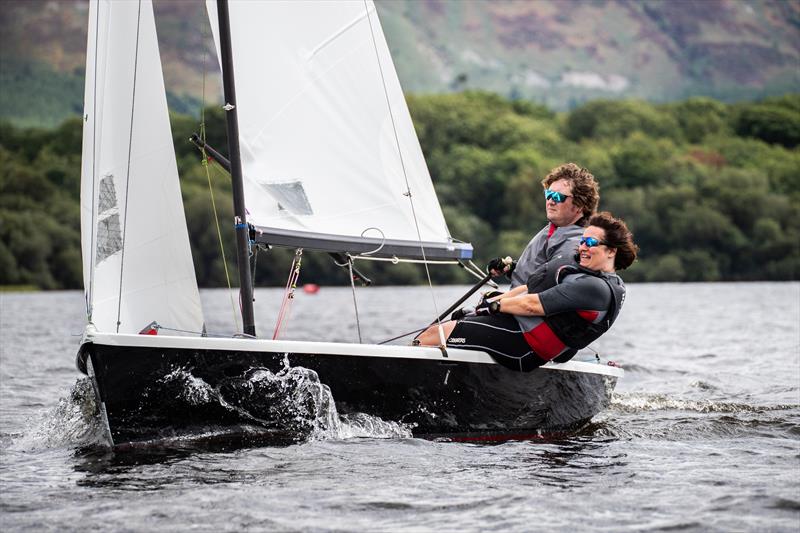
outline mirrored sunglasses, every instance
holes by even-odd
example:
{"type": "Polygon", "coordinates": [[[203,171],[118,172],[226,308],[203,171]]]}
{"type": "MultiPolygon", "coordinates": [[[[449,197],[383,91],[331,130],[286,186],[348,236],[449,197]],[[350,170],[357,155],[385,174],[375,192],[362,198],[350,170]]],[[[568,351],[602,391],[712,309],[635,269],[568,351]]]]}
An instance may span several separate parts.
{"type": "Polygon", "coordinates": [[[584,245],[590,248],[595,247],[601,245],[605,245],[609,244],[605,241],[599,240],[593,237],[584,237],[586,236],[580,238],[580,245],[584,245]]]}
{"type": "Polygon", "coordinates": [[[565,200],[571,196],[560,192],[554,191],[550,189],[546,189],[544,192],[545,200],[552,200],[556,203],[561,203],[567,201],[565,200]]]}

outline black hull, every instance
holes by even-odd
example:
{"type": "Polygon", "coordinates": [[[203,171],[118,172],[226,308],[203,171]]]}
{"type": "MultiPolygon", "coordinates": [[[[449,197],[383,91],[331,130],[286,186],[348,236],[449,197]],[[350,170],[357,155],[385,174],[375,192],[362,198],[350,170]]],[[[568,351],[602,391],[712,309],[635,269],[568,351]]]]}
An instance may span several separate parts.
{"type": "Polygon", "coordinates": [[[253,373],[283,370],[287,358],[291,366],[312,369],[331,390],[339,414],[363,413],[410,425],[414,436],[462,439],[519,438],[575,430],[607,406],[617,376],[598,373],[542,369],[520,374],[495,364],[440,359],[375,356],[323,355],[225,350],[106,345],[88,342],[83,348],[80,357],[90,356],[95,385],[104,408],[114,445],[168,439],[223,432],[243,434],[245,442],[265,439],[278,442],[301,440],[313,429],[307,420],[293,411],[297,406],[285,402],[286,385],[254,386],[253,373]]]}

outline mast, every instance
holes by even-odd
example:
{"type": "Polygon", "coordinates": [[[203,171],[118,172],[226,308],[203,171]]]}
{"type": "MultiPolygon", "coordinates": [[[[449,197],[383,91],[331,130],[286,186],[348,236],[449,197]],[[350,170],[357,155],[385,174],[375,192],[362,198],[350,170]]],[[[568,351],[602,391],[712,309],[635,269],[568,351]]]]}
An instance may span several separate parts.
{"type": "Polygon", "coordinates": [[[219,35],[226,117],[233,195],[238,269],[239,273],[241,309],[244,333],[255,336],[253,304],[253,290],[250,268],[249,247],[249,230],[246,219],[241,158],[240,153],[238,118],[237,112],[229,16],[227,0],[217,0],[219,35]]]}

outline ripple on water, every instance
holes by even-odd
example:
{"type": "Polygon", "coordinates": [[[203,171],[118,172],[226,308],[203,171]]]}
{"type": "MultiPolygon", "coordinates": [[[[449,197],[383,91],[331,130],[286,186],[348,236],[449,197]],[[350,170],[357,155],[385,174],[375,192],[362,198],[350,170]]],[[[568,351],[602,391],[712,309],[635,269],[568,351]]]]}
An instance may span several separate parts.
{"type": "Polygon", "coordinates": [[[774,502],[767,506],[774,509],[788,510],[791,511],[800,511],[800,501],[791,499],[781,498],[777,498],[774,502]]]}
{"type": "MultiPolygon", "coordinates": [[[[83,313],[63,317],[66,307],[82,311],[82,294],[60,296],[51,292],[17,298],[19,313],[4,313],[2,421],[0,483],[3,487],[0,522],[8,530],[70,530],[83,523],[91,529],[338,530],[464,530],[489,529],[567,531],[638,531],[675,528],[702,531],[796,531],[800,507],[797,491],[797,466],[800,459],[800,397],[798,393],[800,284],[736,284],[632,284],[626,311],[607,339],[615,338],[613,352],[627,372],[618,391],[646,391],[652,394],[618,394],[609,409],[574,435],[561,440],[482,445],[399,438],[391,422],[336,413],[336,421],[316,420],[317,404],[305,400],[301,409],[315,417],[306,423],[312,427],[341,428],[295,445],[237,449],[186,440],[174,448],[125,453],[89,446],[98,439],[87,379],[64,391],[76,378],[68,375],[75,347],[66,348],[62,332],[82,328],[83,313]],[[49,328],[16,329],[17,314],[27,323],[48,323],[49,328]],[[741,343],[749,331],[770,338],[741,343]],[[40,401],[52,408],[30,419],[40,401]]],[[[358,296],[380,313],[363,312],[363,327],[383,339],[416,326],[393,320],[420,316],[402,301],[423,301],[416,289],[388,288],[358,296]],[[391,322],[393,330],[377,329],[391,322]]],[[[191,373],[175,377],[174,390],[188,402],[218,401],[214,394],[256,416],[259,408],[244,401],[236,403],[229,392],[267,386],[268,376],[250,375],[220,391],[191,380],[191,373]]],[[[310,336],[324,330],[344,336],[339,302],[351,299],[350,288],[321,291],[302,313],[310,336]],[[326,309],[330,319],[315,313],[326,309]]],[[[222,311],[230,309],[227,291],[203,292],[222,311]]],[[[324,392],[310,375],[301,398],[324,392]]],[[[283,376],[287,386],[301,385],[303,375],[283,376]]]]}

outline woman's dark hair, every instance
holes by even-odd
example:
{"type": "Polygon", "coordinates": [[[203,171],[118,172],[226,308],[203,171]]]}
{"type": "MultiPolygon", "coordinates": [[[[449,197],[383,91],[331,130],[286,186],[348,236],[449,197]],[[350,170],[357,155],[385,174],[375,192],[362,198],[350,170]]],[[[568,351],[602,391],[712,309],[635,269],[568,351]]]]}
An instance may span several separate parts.
{"type": "Polygon", "coordinates": [[[608,247],[617,249],[614,261],[615,270],[623,270],[630,266],[636,258],[639,248],[633,241],[633,235],[622,219],[615,218],[608,212],[604,211],[596,214],[591,217],[588,222],[588,226],[595,226],[604,230],[605,234],[605,241],[608,247]]]}
{"type": "Polygon", "coordinates": [[[544,188],[549,188],[552,183],[559,180],[565,180],[570,183],[573,200],[574,205],[581,209],[584,217],[589,217],[596,211],[599,201],[599,186],[595,178],[588,169],[580,167],[574,163],[566,163],[551,170],[545,178],[541,182],[544,188]]]}

